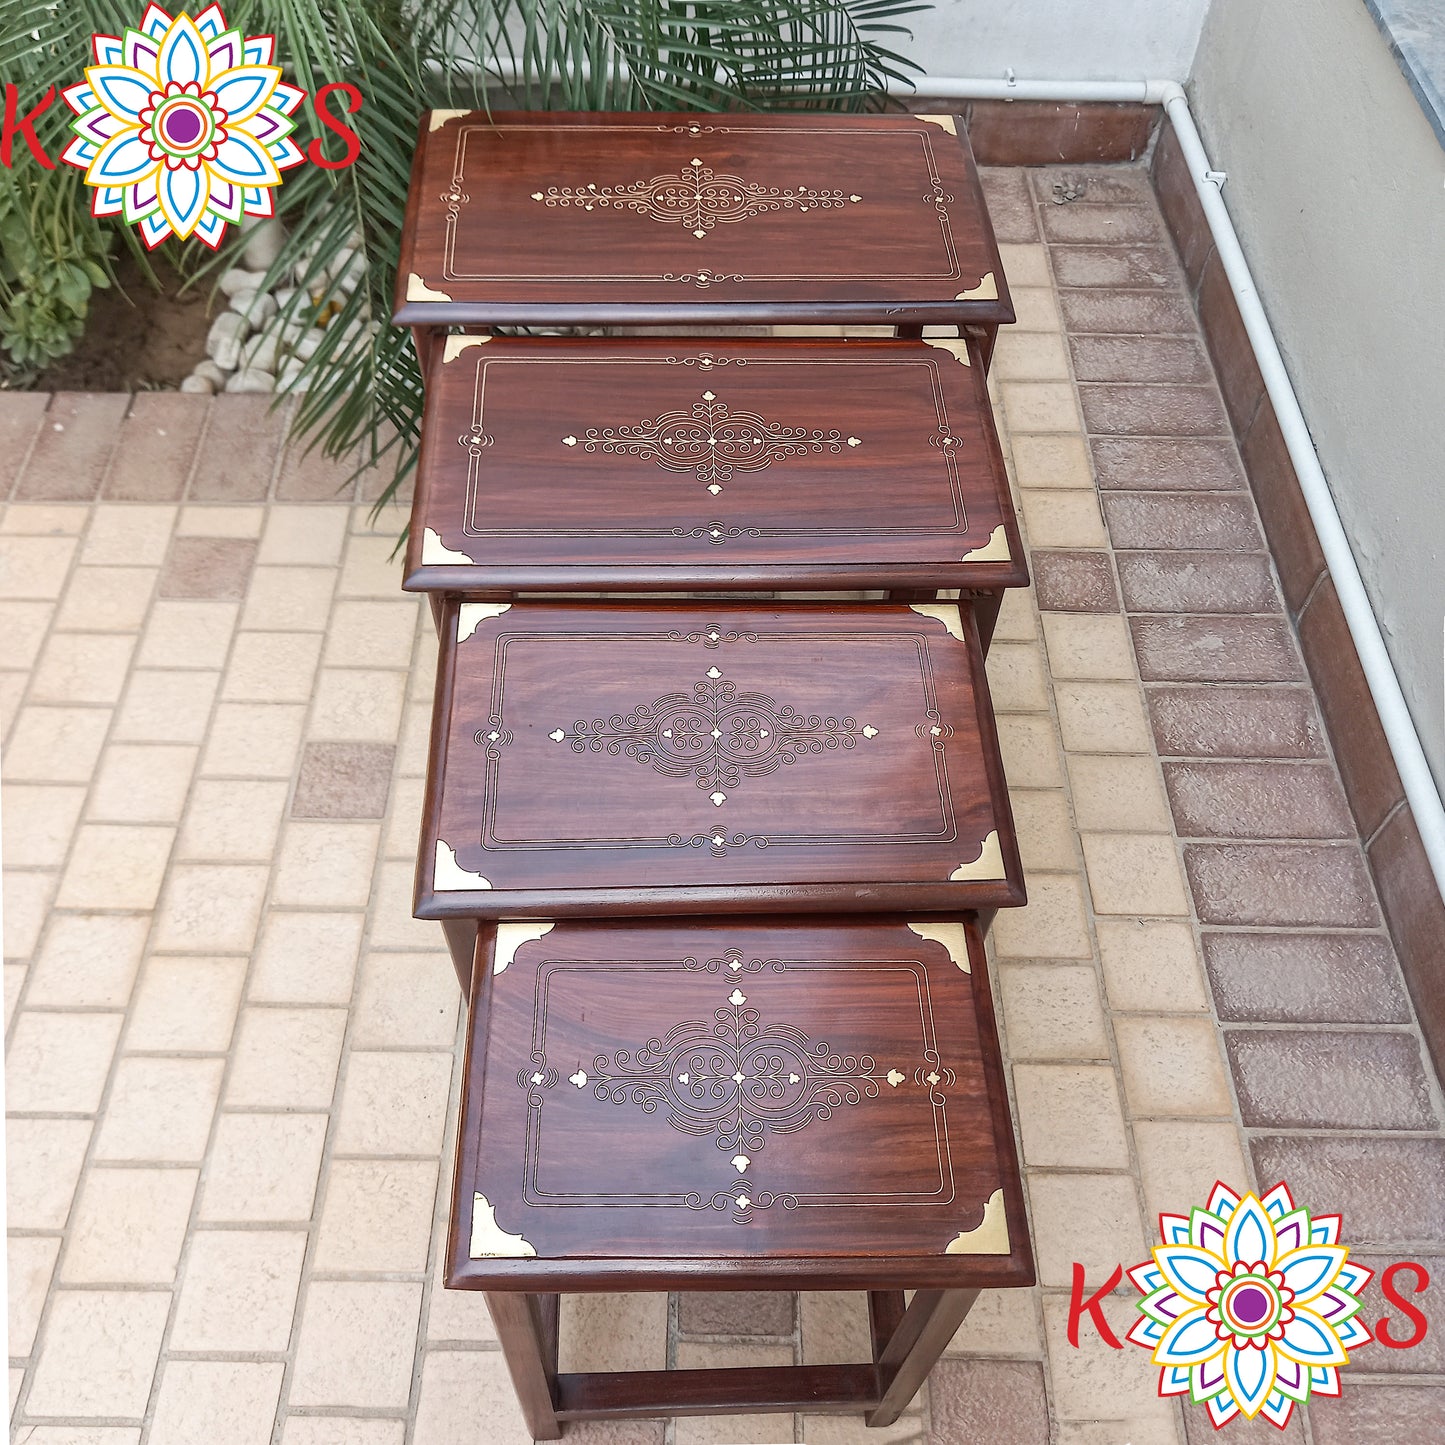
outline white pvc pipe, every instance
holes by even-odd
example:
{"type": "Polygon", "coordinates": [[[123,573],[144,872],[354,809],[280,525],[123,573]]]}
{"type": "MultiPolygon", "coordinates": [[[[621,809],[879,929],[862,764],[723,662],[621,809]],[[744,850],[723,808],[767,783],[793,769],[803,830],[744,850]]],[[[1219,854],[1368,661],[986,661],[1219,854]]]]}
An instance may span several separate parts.
{"type": "Polygon", "coordinates": [[[1445,896],[1445,810],[1310,434],[1221,192],[1222,175],[1211,168],[1182,86],[1173,81],[1109,82],[1016,81],[1011,74],[1004,80],[922,76],[916,86],[890,85],[890,93],[956,99],[990,99],[1077,102],[1102,101],[1162,104],[1175,130],[1278,421],[1437,886],[1445,896]]]}

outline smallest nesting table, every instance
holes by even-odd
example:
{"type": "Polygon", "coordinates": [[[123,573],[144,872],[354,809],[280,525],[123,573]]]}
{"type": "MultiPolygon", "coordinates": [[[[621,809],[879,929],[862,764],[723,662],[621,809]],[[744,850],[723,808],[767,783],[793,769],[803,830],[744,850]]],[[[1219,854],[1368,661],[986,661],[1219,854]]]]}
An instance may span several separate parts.
{"type": "Polygon", "coordinates": [[[870,1425],[890,1424],[910,1402],[982,1288],[1031,1285],[1033,1269],[980,933],[968,918],[771,921],[736,919],[509,924],[483,930],[476,952],[446,1276],[448,1287],[484,1290],[531,1433],[552,1440],[570,1420],[791,1411],[865,1413],[870,1425]],[[853,1364],[653,1372],[558,1374],[558,1292],[696,1290],[868,1290],[874,1358],[853,1364]]]}

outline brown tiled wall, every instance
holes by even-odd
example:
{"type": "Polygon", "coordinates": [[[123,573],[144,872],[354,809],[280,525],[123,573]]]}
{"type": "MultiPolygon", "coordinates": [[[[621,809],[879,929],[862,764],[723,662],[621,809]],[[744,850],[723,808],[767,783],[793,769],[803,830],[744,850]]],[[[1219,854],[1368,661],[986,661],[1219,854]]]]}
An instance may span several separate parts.
{"type": "Polygon", "coordinates": [[[1437,1066],[1445,1066],[1445,911],[1389,749],[1277,421],[1172,127],[1163,127],[1151,166],[1161,211],[1182,263],[1186,292],[1193,302],[1217,373],[1231,433],[1237,442],[1280,579],[1285,614],[1295,629],[1318,699],[1345,791],[1378,890],[1381,907],[1437,1066]]]}

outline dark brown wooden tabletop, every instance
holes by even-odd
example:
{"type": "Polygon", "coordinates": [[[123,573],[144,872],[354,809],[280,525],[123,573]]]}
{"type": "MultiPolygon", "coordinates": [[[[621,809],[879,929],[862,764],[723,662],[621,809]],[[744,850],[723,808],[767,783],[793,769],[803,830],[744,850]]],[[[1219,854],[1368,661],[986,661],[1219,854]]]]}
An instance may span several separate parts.
{"type": "Polygon", "coordinates": [[[1023,902],[1023,881],[972,614],[954,604],[872,605],[685,603],[452,603],[446,607],[418,880],[417,916],[514,918],[639,913],[995,908],[1023,902]]]}
{"type": "Polygon", "coordinates": [[[997,588],[1025,585],[1027,572],[977,347],[965,341],[488,338],[450,337],[431,368],[405,586],[425,591],[762,590],[997,588]]]}
{"type": "Polygon", "coordinates": [[[402,242],[394,319],[408,325],[843,321],[889,325],[933,322],[997,326],[1014,316],[967,137],[951,115],[696,114],[433,111],[422,121],[402,242]]]}
{"type": "Polygon", "coordinates": [[[511,924],[482,932],[474,980],[449,1246],[448,1284],[483,1289],[767,1287],[811,1277],[816,1287],[1007,1285],[1032,1282],[1032,1264],[982,946],[973,923],[935,919],[725,919],[511,924]]]}

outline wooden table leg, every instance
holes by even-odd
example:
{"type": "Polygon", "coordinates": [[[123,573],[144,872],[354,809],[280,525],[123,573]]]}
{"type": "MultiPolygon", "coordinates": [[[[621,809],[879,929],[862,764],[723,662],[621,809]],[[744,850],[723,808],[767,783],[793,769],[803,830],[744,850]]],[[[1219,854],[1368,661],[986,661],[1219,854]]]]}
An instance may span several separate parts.
{"type": "Polygon", "coordinates": [[[478,923],[474,918],[443,919],[442,924],[447,944],[462,991],[464,1001],[469,997],[478,932],[478,923]]]}
{"type": "Polygon", "coordinates": [[[879,1404],[865,1417],[868,1427],[892,1425],[915,1396],[977,1298],[978,1290],[934,1290],[918,1290],[878,1358],[879,1404]]]}
{"type": "Polygon", "coordinates": [[[1003,599],[1003,591],[999,589],[992,592],[974,594],[973,609],[982,652],[986,655],[995,631],[1003,599]]]}
{"type": "Polygon", "coordinates": [[[549,1314],[548,1297],[516,1293],[486,1293],[485,1298],[530,1433],[537,1439],[554,1440],[562,1437],[562,1426],[556,1415],[555,1368],[548,1368],[549,1330],[543,1316],[549,1314]]]}

